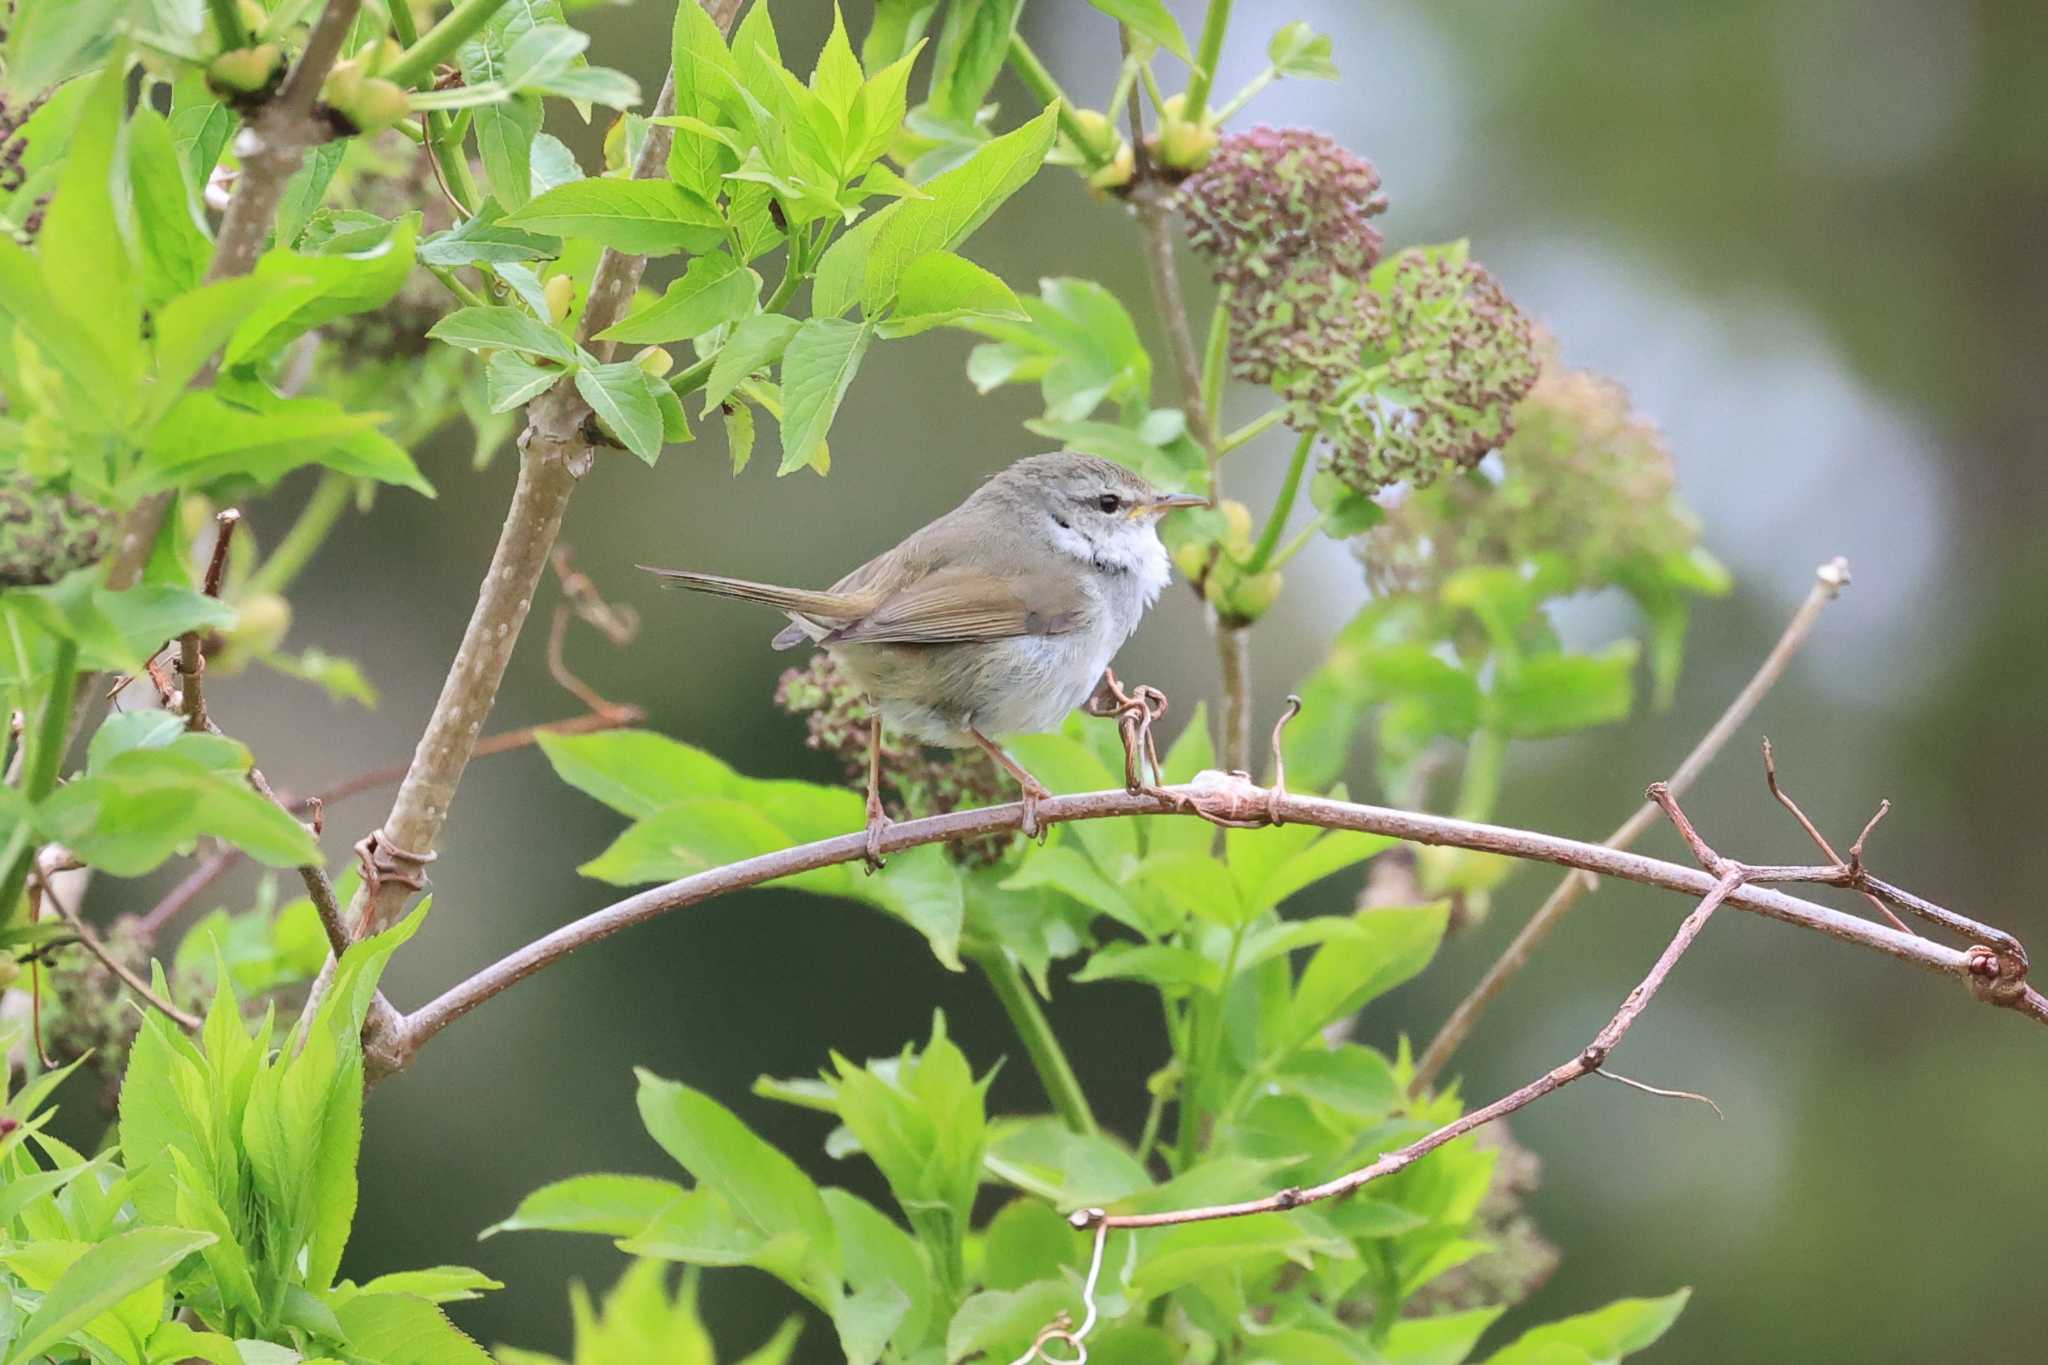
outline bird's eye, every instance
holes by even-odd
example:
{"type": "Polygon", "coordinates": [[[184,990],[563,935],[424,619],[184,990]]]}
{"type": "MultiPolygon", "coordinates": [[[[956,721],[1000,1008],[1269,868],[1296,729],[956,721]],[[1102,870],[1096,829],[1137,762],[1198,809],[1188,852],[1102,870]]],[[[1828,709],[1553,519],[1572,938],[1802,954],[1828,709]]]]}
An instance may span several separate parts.
{"type": "Polygon", "coordinates": [[[1122,504],[1121,498],[1113,493],[1103,493],[1097,500],[1097,505],[1102,512],[1108,514],[1117,512],[1122,504]]]}

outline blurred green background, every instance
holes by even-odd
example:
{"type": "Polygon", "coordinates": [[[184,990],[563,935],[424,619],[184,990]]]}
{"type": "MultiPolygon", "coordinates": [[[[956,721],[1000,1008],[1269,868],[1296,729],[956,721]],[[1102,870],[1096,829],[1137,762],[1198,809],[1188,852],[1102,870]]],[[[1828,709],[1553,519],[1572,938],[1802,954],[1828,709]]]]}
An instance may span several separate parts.
{"type": "MultiPolygon", "coordinates": [[[[1393,244],[1467,235],[1516,299],[1561,336],[1568,360],[1618,377],[1671,436],[1684,490],[1739,590],[1702,608],[1676,707],[1590,737],[1517,750],[1502,818],[1598,839],[1669,769],[1746,677],[1825,558],[1847,554],[1856,580],[1790,675],[1688,804],[1707,837],[1738,857],[1801,860],[1808,850],[1764,795],[1754,751],[1767,729],[1790,787],[1825,828],[1848,837],[1882,796],[1896,802],[1872,855],[1886,876],[2048,945],[2034,882],[2048,737],[2039,717],[2047,559],[2048,11],[2035,0],[1497,4],[1292,0],[1241,5],[1218,85],[1226,93],[1261,67],[1268,31],[1297,16],[1334,36],[1342,83],[1277,86],[1242,121],[1321,126],[1379,163],[1393,244]]],[[[2040,1129],[2048,1110],[2048,1038],[1941,979],[1763,921],[1719,919],[1625,1046],[1627,1074],[1711,1093],[1728,1116],[1593,1085],[1533,1108],[1514,1127],[1546,1165],[1534,1213],[1566,1259],[1518,1321],[1693,1284],[1692,1307],[1650,1361],[2039,1361],[2048,1324],[2034,1233],[2048,1218],[2040,1129]]],[[[587,951],[466,1018],[371,1098],[353,1276],[446,1260],[481,1265],[508,1287],[455,1313],[480,1339],[562,1349],[568,1275],[607,1285],[623,1262],[598,1239],[474,1236],[538,1183],[585,1170],[666,1171],[632,1111],[633,1064],[709,1089],[825,1179],[883,1197],[867,1168],[822,1156],[823,1123],[748,1095],[754,1076],[812,1073],[830,1049],[875,1056],[923,1034],[936,1007],[980,1067],[1009,1055],[991,1102],[1012,1111],[1044,1103],[999,1010],[974,977],[947,974],[908,930],[851,906],[760,890],[690,910],[587,951]]],[[[652,724],[760,774],[830,775],[769,695],[788,658],[766,648],[775,621],[736,604],[659,595],[636,560],[822,583],[957,501],[984,475],[1041,444],[1020,426],[1036,396],[1017,389],[978,399],[962,374],[969,339],[945,332],[875,348],[835,428],[833,477],[730,476],[715,426],[650,472],[621,454],[586,479],[563,534],[584,571],[646,618],[640,642],[622,654],[578,628],[570,658],[604,694],[646,706],[652,724]]],[[[457,432],[422,454],[440,501],[385,494],[372,517],[346,519],[298,590],[293,640],[357,657],[385,693],[372,714],[259,678],[221,681],[216,704],[278,782],[301,791],[405,756],[433,701],[511,487],[511,456],[472,476],[457,432]]],[[[531,750],[472,768],[436,868],[437,911],[386,982],[401,1007],[610,897],[573,871],[614,833],[614,817],[558,784],[531,750]]],[[[1487,1099],[1575,1052],[1654,957],[1684,904],[1611,884],[1575,913],[1457,1062],[1467,1096],[1487,1099]]],[[[1074,273],[1147,306],[1129,219],[1050,168],[977,236],[976,257],[1016,283],[1074,273]]],[[[1051,1014],[1103,1116],[1132,1132],[1163,1043],[1143,992],[1113,983],[1058,989],[1051,1014]]],[[[1300,559],[1256,646],[1260,715],[1269,717],[1364,591],[1349,555],[1326,544],[1300,559]]],[[[1423,979],[1376,1006],[1366,1038],[1426,1037],[1552,883],[1530,869],[1423,979]]],[[[1171,593],[1119,664],[1172,693],[1176,726],[1215,687],[1213,656],[1193,597],[1171,593]]],[[[1112,30],[1079,0],[1034,0],[1025,31],[1077,97],[1099,102],[1114,72],[1112,30]]],[[[648,3],[585,12],[595,57],[658,85],[671,10],[648,3]]],[[[706,1308],[736,1356],[766,1333],[792,1300],[759,1273],[712,1274],[706,1308]]],[[[575,713],[543,665],[544,598],[505,686],[496,727],[575,713]]],[[[1285,458],[1279,442],[1232,457],[1233,493],[1263,507],[1285,458]]],[[[824,6],[783,0],[784,51],[809,58],[830,19],[824,6]]],[[[333,855],[378,820],[382,794],[328,812],[333,855]]],[[[1588,640],[1615,629],[1621,606],[1591,600],[1565,624],[1588,640]]],[[[553,108],[551,125],[592,161],[597,135],[553,108]]],[[[257,532],[284,525],[300,486],[257,512],[257,532]]],[[[802,1359],[833,1358],[821,1324],[802,1359]]],[[[1683,857],[1661,829],[1644,847],[1683,857]]],[[[1028,102],[1006,81],[1006,120],[1028,102]]]]}

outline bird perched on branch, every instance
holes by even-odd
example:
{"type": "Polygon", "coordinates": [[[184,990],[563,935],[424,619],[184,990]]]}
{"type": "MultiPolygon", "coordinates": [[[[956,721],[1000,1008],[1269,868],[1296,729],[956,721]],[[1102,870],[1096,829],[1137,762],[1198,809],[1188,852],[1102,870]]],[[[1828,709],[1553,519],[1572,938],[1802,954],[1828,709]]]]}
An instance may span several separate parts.
{"type": "Polygon", "coordinates": [[[1130,471],[1104,459],[1070,451],[1027,457],[989,479],[962,504],[820,592],[702,573],[646,567],[671,586],[764,604],[781,610],[791,622],[772,639],[777,650],[808,642],[826,649],[873,704],[867,801],[868,862],[880,866],[880,837],[889,824],[879,794],[880,737],[884,724],[929,745],[983,748],[1021,784],[1026,836],[1037,833],[1036,803],[1050,792],[990,736],[1052,730],[1097,691],[1111,660],[1170,580],[1170,560],[1156,529],[1163,515],[1176,508],[1208,505],[1201,495],[1161,492],[1130,471]]]}

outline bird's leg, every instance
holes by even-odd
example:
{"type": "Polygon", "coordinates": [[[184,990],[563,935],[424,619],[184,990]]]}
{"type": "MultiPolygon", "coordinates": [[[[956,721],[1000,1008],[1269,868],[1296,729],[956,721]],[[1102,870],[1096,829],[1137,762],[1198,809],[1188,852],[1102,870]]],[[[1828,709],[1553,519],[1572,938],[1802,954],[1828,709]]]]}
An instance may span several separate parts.
{"type": "Polygon", "coordinates": [[[1020,831],[1027,838],[1039,837],[1042,832],[1037,816],[1037,801],[1051,795],[1050,791],[1027,770],[1020,765],[999,746],[970,725],[966,732],[1003,768],[1020,783],[1022,790],[1023,819],[1020,823],[1020,831]]]}
{"type": "Polygon", "coordinates": [[[886,865],[880,850],[881,836],[893,823],[886,814],[880,796],[880,767],[882,720],[877,708],[870,716],[870,746],[866,800],[866,846],[864,858],[868,875],[872,875],[886,865]]]}

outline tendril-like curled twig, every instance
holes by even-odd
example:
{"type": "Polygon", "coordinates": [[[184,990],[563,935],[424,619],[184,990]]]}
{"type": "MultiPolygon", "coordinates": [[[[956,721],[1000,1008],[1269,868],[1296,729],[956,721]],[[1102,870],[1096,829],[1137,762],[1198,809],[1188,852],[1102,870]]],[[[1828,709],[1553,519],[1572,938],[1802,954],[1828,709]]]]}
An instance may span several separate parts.
{"type": "Polygon", "coordinates": [[[1029,1348],[1009,1365],[1030,1365],[1034,1362],[1042,1362],[1046,1365],[1085,1365],[1088,1355],[1085,1339],[1093,1329],[1098,1316],[1095,1293],[1103,1261],[1108,1227],[1103,1209],[1081,1210],[1069,1220],[1078,1228],[1086,1228],[1092,1224],[1095,1230],[1090,1266],[1082,1290],[1084,1317],[1077,1327],[1063,1311],[1037,1334],[1029,1348]],[[1045,1348],[1054,1341],[1073,1347],[1076,1353],[1069,1358],[1050,1355],[1045,1348]]]}

